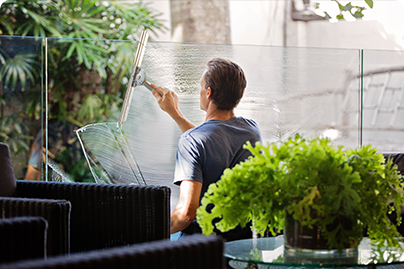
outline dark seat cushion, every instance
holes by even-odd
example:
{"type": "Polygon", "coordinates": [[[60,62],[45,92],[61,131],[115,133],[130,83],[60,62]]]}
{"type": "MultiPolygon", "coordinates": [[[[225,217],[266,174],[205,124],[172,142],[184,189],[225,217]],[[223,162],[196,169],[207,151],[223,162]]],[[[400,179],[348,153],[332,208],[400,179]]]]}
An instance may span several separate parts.
{"type": "Polygon", "coordinates": [[[0,143],[0,196],[4,196],[9,197],[13,195],[16,189],[16,183],[13,169],[12,162],[9,149],[7,145],[3,143],[0,143]]]}

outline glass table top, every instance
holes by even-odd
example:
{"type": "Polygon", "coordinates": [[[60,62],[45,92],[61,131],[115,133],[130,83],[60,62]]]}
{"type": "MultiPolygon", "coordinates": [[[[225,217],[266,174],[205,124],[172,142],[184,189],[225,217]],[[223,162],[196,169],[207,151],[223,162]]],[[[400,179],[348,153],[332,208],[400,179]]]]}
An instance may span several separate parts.
{"type": "Polygon", "coordinates": [[[283,236],[265,238],[238,240],[225,243],[225,251],[224,256],[230,259],[230,267],[237,268],[270,268],[262,266],[269,265],[273,266],[322,267],[369,267],[386,265],[391,266],[395,265],[404,268],[404,244],[400,243],[403,247],[403,249],[396,248],[378,247],[371,243],[367,237],[363,239],[357,249],[349,249],[352,250],[340,255],[337,251],[333,251],[301,252],[292,252],[284,248],[284,240],[283,236]],[[251,266],[255,264],[259,266],[251,266]]]}

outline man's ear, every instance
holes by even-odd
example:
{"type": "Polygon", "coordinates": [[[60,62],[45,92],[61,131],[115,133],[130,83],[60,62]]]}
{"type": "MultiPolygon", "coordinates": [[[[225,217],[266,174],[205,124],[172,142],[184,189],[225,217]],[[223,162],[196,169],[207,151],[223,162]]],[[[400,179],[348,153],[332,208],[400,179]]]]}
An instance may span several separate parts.
{"type": "Polygon", "coordinates": [[[206,90],[207,90],[207,95],[206,93],[208,99],[209,98],[210,98],[212,94],[212,90],[209,86],[206,90]]]}

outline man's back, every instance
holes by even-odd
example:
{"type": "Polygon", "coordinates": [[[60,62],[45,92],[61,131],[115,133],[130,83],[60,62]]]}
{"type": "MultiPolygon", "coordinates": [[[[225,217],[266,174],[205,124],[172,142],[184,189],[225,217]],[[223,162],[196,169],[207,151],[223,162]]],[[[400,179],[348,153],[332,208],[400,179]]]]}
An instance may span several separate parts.
{"type": "Polygon", "coordinates": [[[175,179],[174,183],[178,184],[184,180],[194,180],[203,183],[201,194],[201,198],[206,191],[209,185],[219,180],[223,172],[227,168],[231,168],[235,165],[247,159],[252,154],[242,146],[249,140],[253,146],[256,142],[261,140],[260,133],[257,125],[254,121],[238,117],[234,117],[226,121],[214,120],[210,120],[195,128],[189,130],[182,135],[179,140],[176,163],[175,175],[175,179]]]}
{"type": "MultiPolygon", "coordinates": [[[[220,178],[226,168],[231,168],[237,164],[247,159],[252,154],[242,146],[248,141],[254,144],[261,139],[260,132],[255,122],[241,117],[234,117],[226,121],[214,120],[207,121],[203,124],[184,133],[180,138],[178,146],[175,174],[175,184],[179,184],[185,180],[194,180],[202,183],[202,188],[199,200],[200,201],[210,184],[217,182],[220,178]]],[[[251,238],[251,231],[249,227],[242,228],[238,227],[231,231],[221,234],[228,241],[236,239],[251,238]]],[[[188,234],[197,233],[201,232],[198,224],[194,221],[183,233],[188,234]]]]}

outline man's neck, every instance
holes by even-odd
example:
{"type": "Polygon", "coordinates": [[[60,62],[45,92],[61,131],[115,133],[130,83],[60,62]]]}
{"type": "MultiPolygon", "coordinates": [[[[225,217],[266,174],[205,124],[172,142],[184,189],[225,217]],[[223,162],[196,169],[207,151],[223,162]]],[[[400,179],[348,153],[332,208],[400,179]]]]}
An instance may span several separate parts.
{"type": "Polygon", "coordinates": [[[226,110],[212,109],[210,110],[208,109],[205,119],[205,122],[209,120],[221,120],[223,121],[228,120],[234,117],[235,115],[233,110],[226,110]]]}

